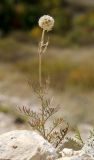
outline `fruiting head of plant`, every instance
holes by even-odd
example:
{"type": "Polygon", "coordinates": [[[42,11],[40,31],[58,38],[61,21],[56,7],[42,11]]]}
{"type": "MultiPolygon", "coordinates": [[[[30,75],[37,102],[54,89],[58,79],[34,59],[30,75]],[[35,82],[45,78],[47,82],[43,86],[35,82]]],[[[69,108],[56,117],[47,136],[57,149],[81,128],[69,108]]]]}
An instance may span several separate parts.
{"type": "Polygon", "coordinates": [[[38,48],[39,53],[38,51],[39,57],[39,85],[41,88],[42,84],[42,70],[41,72],[42,68],[41,66],[42,64],[42,56],[46,51],[49,43],[48,39],[46,43],[44,41],[45,31],[47,31],[47,32],[51,30],[52,30],[52,29],[54,25],[54,20],[51,16],[47,15],[45,15],[41,17],[40,18],[38,22],[40,28],[42,28],[42,33],[41,40],[39,44],[39,50],[38,48]]]}
{"type": "Polygon", "coordinates": [[[52,29],[54,25],[54,20],[51,16],[47,15],[45,15],[41,17],[40,18],[38,22],[40,27],[44,30],[48,31],[52,30],[52,29]]]}

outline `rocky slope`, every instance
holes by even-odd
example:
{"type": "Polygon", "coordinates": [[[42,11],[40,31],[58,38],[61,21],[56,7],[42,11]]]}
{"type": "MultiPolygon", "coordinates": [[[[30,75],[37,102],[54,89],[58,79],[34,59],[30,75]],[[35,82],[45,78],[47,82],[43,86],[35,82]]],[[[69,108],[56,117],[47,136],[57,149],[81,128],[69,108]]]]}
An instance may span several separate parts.
{"type": "Polygon", "coordinates": [[[88,139],[82,149],[78,151],[75,151],[71,149],[66,148],[61,151],[60,154],[57,154],[57,150],[49,143],[42,137],[37,133],[35,131],[23,130],[16,130],[14,131],[8,132],[4,134],[0,135],[0,160],[7,160],[5,159],[14,160],[94,160],[94,136],[88,139]],[[60,155],[60,159],[59,157],[60,155]]]}

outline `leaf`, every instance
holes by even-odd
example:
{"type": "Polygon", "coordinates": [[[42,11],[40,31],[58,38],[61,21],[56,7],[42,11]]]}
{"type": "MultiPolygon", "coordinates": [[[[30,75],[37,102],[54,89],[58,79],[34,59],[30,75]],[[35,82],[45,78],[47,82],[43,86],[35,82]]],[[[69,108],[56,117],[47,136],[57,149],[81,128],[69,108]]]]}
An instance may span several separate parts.
{"type": "Polygon", "coordinates": [[[72,138],[68,138],[67,136],[66,140],[68,141],[64,142],[63,148],[71,148],[75,150],[80,150],[82,147],[82,145],[74,139],[72,138]]]}
{"type": "Polygon", "coordinates": [[[27,116],[34,118],[39,118],[39,114],[30,109],[30,108],[23,106],[24,107],[19,107],[19,111],[27,116]]]}
{"type": "Polygon", "coordinates": [[[90,134],[89,139],[93,137],[94,137],[94,127],[93,130],[90,130],[90,134]]]}
{"type": "MultiPolygon", "coordinates": [[[[65,137],[68,131],[69,125],[67,124],[68,125],[64,128],[63,129],[61,125],[61,128],[57,129],[59,130],[54,131],[55,129],[55,125],[53,129],[52,127],[52,129],[48,135],[48,137],[47,137],[49,142],[52,143],[53,143],[53,145],[57,148],[62,142],[62,141],[65,137]]],[[[57,128],[57,123],[56,126],[57,128]]],[[[59,124],[59,123],[58,122],[58,124],[59,124]]]]}
{"type": "Polygon", "coordinates": [[[82,139],[80,132],[78,128],[76,128],[75,137],[75,138],[79,140],[81,144],[85,144],[84,143],[82,139]]]}

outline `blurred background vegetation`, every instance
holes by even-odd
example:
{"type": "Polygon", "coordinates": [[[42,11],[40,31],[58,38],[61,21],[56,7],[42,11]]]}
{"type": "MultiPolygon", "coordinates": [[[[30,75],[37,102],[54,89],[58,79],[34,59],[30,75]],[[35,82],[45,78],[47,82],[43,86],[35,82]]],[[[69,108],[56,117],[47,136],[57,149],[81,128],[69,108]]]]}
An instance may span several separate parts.
{"type": "Polygon", "coordinates": [[[54,0],[50,1],[46,0],[45,1],[41,0],[35,0],[37,1],[31,0],[0,0],[0,36],[3,36],[7,34],[12,31],[19,30],[27,31],[31,31],[31,35],[35,36],[41,33],[37,25],[37,24],[39,17],[45,14],[49,14],[53,16],[55,19],[55,25],[54,32],[55,34],[63,37],[64,41],[62,44],[64,45],[64,42],[68,44],[72,43],[77,43],[81,45],[88,44],[92,44],[94,40],[94,2],[91,0],[85,0],[81,1],[75,0],[77,1],[71,0],[54,0]]]}
{"type": "Polygon", "coordinates": [[[50,86],[54,94],[57,94],[58,99],[64,100],[62,102],[65,106],[65,117],[71,121],[75,124],[79,122],[91,123],[94,124],[94,84],[94,0],[44,0],[0,0],[0,100],[1,112],[6,110],[3,105],[9,106],[15,102],[16,104],[20,101],[24,103],[30,101],[32,89],[27,87],[28,82],[32,83],[36,86],[38,83],[38,64],[37,49],[41,34],[41,30],[38,26],[38,20],[42,15],[47,14],[51,15],[55,20],[55,24],[54,28],[51,32],[47,33],[46,39],[49,33],[50,43],[47,54],[43,57],[42,70],[43,81],[45,82],[46,79],[50,79],[50,86]],[[25,97],[26,101],[24,102],[25,97]],[[22,98],[19,100],[17,99],[22,98]]]}
{"type": "MultiPolygon", "coordinates": [[[[38,21],[39,17],[45,14],[49,14],[54,17],[55,21],[55,25],[54,29],[51,33],[51,47],[55,48],[58,47],[57,52],[63,53],[58,50],[62,47],[65,48],[79,47],[83,46],[84,47],[88,47],[93,46],[94,42],[94,1],[90,0],[91,1],[65,0],[54,0],[50,1],[46,0],[45,1],[41,0],[1,0],[0,3],[0,46],[1,50],[0,55],[0,61],[9,62],[13,62],[18,70],[25,74],[29,73],[33,78],[36,82],[38,73],[38,63],[36,57],[35,50],[31,51],[30,45],[33,44],[31,48],[34,48],[39,41],[40,40],[41,32],[40,28],[38,26],[38,21]],[[33,59],[31,56],[32,53],[33,59]]],[[[47,78],[47,76],[51,78],[53,88],[63,89],[67,86],[79,86],[85,89],[90,89],[94,88],[94,77],[93,72],[94,66],[91,62],[92,58],[87,58],[88,62],[88,66],[83,57],[83,63],[72,62],[70,58],[68,61],[68,55],[65,59],[64,56],[59,58],[55,57],[56,53],[54,56],[53,61],[50,61],[50,58],[44,58],[43,75],[43,79],[47,78]],[[55,81],[59,79],[60,80],[56,85],[55,81]]],[[[81,52],[83,56],[83,51],[81,51],[81,52]]],[[[50,55],[52,55],[53,50],[50,55]]],[[[71,55],[72,57],[75,55],[71,55]]]]}

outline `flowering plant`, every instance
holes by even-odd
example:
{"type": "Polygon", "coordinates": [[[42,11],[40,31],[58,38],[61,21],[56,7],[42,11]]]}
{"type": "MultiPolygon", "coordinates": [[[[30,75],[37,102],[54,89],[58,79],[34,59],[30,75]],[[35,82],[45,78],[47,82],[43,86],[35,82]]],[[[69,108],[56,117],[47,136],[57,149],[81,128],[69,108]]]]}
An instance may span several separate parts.
{"type": "Polygon", "coordinates": [[[45,86],[42,85],[42,74],[41,70],[42,66],[41,64],[42,60],[42,56],[45,52],[47,49],[49,43],[48,42],[47,40],[46,44],[44,41],[45,31],[50,31],[54,25],[54,19],[51,17],[47,15],[45,15],[39,19],[39,25],[42,29],[43,30],[42,33],[41,41],[40,41],[38,50],[39,60],[39,89],[37,90],[35,90],[40,101],[41,105],[41,107],[39,113],[37,113],[32,110],[31,109],[24,106],[21,108],[18,109],[27,116],[29,117],[29,120],[28,120],[31,127],[36,130],[46,139],[56,147],[58,147],[61,143],[67,133],[69,127],[68,123],[66,123],[64,119],[60,117],[61,118],[55,118],[54,116],[54,120],[52,122],[52,127],[47,127],[47,123],[49,119],[57,113],[59,109],[59,106],[53,106],[52,103],[53,98],[49,98],[47,95],[47,91],[48,91],[47,85],[45,86]]]}

